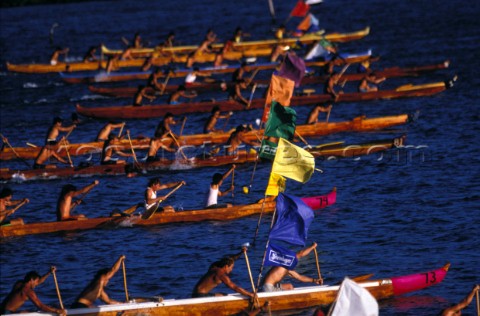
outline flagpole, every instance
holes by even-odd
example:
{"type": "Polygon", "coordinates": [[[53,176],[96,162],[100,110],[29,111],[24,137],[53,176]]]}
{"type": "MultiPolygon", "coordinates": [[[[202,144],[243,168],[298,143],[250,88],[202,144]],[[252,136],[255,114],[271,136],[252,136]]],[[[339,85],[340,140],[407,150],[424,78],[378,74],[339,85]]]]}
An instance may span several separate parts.
{"type": "Polygon", "coordinates": [[[252,245],[255,245],[257,235],[258,235],[259,228],[263,214],[264,210],[264,206],[266,201],[267,195],[265,195],[262,204],[261,211],[257,225],[254,236],[253,240],[252,245]]]}

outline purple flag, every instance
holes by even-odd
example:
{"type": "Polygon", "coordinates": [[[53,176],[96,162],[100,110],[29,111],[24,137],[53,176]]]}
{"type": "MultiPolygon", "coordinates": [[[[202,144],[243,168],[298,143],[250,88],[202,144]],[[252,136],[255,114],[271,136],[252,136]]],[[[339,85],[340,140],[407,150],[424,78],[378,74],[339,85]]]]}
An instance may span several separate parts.
{"type": "Polygon", "coordinates": [[[287,268],[285,269],[293,270],[297,264],[298,260],[296,256],[296,253],[288,249],[275,245],[270,242],[267,249],[267,253],[264,264],[266,266],[281,266],[287,268]]]}
{"type": "Polygon", "coordinates": [[[295,82],[295,87],[299,87],[302,79],[305,75],[306,67],[303,59],[296,55],[289,53],[285,57],[285,58],[281,68],[277,73],[277,75],[282,77],[287,78],[295,82]]]}
{"type": "Polygon", "coordinates": [[[277,198],[276,206],[277,210],[276,220],[274,225],[270,232],[269,238],[272,240],[283,241],[294,245],[305,246],[307,236],[309,227],[314,217],[314,211],[299,198],[297,197],[280,193],[277,198]]]}

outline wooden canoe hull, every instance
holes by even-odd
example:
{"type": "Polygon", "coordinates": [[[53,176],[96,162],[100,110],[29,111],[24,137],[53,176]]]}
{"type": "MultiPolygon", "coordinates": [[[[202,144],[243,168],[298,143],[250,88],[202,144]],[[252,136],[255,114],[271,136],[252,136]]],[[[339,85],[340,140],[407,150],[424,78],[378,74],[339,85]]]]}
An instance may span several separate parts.
{"type": "MultiPolygon", "coordinates": [[[[326,34],[310,33],[300,37],[286,38],[281,40],[273,39],[254,41],[246,41],[233,44],[233,50],[241,52],[245,52],[250,50],[271,48],[277,45],[294,45],[299,42],[303,44],[311,44],[324,38],[332,42],[347,42],[361,39],[368,35],[370,31],[369,27],[364,28],[364,29],[348,33],[332,33],[326,34]]],[[[172,55],[180,53],[181,54],[189,53],[195,51],[198,47],[198,45],[189,45],[187,46],[181,46],[162,48],[147,48],[133,49],[131,53],[135,56],[149,56],[156,53],[159,54],[172,55]]],[[[123,50],[110,49],[103,45],[102,45],[101,50],[104,55],[119,55],[123,53],[123,50]]],[[[211,44],[213,50],[219,50],[223,48],[223,43],[211,44]]]]}
{"type": "MultiPolygon", "coordinates": [[[[319,122],[315,124],[307,125],[300,125],[296,126],[297,133],[304,137],[308,137],[323,136],[335,133],[350,131],[351,132],[363,132],[383,129],[407,123],[410,118],[406,113],[401,115],[373,118],[367,118],[364,116],[357,117],[350,121],[336,122],[319,122]]],[[[226,142],[230,136],[230,132],[217,132],[219,133],[187,135],[178,137],[178,141],[181,145],[190,146],[200,146],[208,143],[213,144],[222,144],[226,142]]],[[[57,154],[63,157],[67,156],[66,147],[71,156],[75,156],[96,153],[101,153],[103,146],[103,142],[89,142],[91,143],[68,144],[68,146],[60,145],[57,154]]],[[[36,159],[42,147],[17,147],[13,149],[6,147],[0,154],[0,160],[6,160],[17,159],[16,153],[23,159],[36,159]]],[[[134,149],[141,150],[149,148],[150,138],[142,138],[140,139],[133,139],[132,142],[134,149]]],[[[251,141],[257,140],[257,135],[263,135],[264,129],[254,131],[250,131],[245,134],[245,138],[251,141]]],[[[122,145],[117,148],[120,150],[130,150],[130,144],[127,140],[123,140],[122,145]]],[[[170,146],[173,140],[169,137],[163,140],[164,146],[170,146]]]]}
{"type": "MultiPolygon", "coordinates": [[[[37,223],[10,225],[0,226],[0,238],[37,234],[70,231],[75,231],[99,228],[120,227],[149,226],[176,223],[207,221],[227,221],[249,216],[262,212],[262,203],[254,203],[247,205],[238,205],[227,208],[179,211],[172,213],[156,213],[149,219],[142,219],[142,215],[134,215],[130,217],[125,217],[117,216],[109,217],[89,218],[82,220],[70,221],[37,223]]],[[[336,190],[335,187],[332,191],[325,195],[303,198],[304,202],[314,210],[318,210],[336,203],[336,190]]],[[[270,213],[274,210],[276,203],[274,200],[263,204],[263,212],[270,213]]]]}
{"type": "MultiPolygon", "coordinates": [[[[448,68],[450,62],[446,61],[443,63],[416,67],[404,68],[396,67],[386,68],[382,70],[375,71],[376,76],[388,78],[400,77],[419,76],[420,74],[448,68]]],[[[138,90],[138,86],[116,87],[107,87],[89,86],[89,90],[93,93],[107,96],[120,98],[133,97],[138,90]]],[[[196,82],[195,83],[186,87],[188,89],[198,91],[221,90],[220,83],[196,82]]],[[[309,76],[302,79],[301,85],[308,85],[325,83],[328,79],[328,76],[324,75],[320,76],[309,76]]],[[[342,74],[342,81],[359,81],[363,79],[364,74],[356,73],[350,74],[342,74]]],[[[170,93],[176,91],[180,85],[169,85],[165,88],[164,93],[170,93]]],[[[149,87],[146,92],[151,95],[161,96],[162,95],[159,91],[149,87]]],[[[254,83],[258,85],[268,85],[270,80],[254,80],[254,83]]],[[[228,85],[231,86],[233,82],[228,85]]]]}
{"type": "MultiPolygon", "coordinates": [[[[159,302],[153,302],[137,303],[133,302],[115,305],[104,305],[87,309],[69,309],[67,315],[99,315],[103,316],[130,315],[152,315],[156,316],[177,315],[233,315],[249,310],[249,299],[238,294],[232,294],[225,296],[217,297],[186,299],[170,299],[159,302]]],[[[266,301],[270,302],[271,311],[294,310],[300,310],[317,306],[331,304],[335,299],[339,290],[340,285],[325,285],[323,286],[302,287],[287,291],[264,293],[258,293],[258,301],[261,307],[266,301]]],[[[446,265],[438,269],[410,275],[356,282],[361,286],[366,289],[378,300],[386,299],[398,295],[396,291],[401,283],[403,288],[409,289],[407,293],[417,291],[441,283],[447,274],[450,264],[446,265]]],[[[44,313],[31,313],[23,315],[28,316],[47,315],[44,313]]]]}
{"type": "MultiPolygon", "coordinates": [[[[113,165],[97,165],[82,167],[72,167],[20,170],[4,168],[0,170],[0,181],[7,181],[14,180],[18,181],[37,180],[45,180],[63,178],[93,176],[113,176],[126,174],[126,165],[122,164],[115,164],[113,165]]],[[[205,167],[214,167],[229,164],[239,164],[255,162],[259,159],[254,149],[249,152],[243,151],[239,151],[236,156],[215,156],[208,158],[199,157],[188,159],[180,158],[173,160],[163,159],[159,161],[140,163],[137,169],[141,169],[142,172],[164,170],[180,170],[205,167]]],[[[398,138],[355,145],[350,145],[338,144],[326,146],[318,146],[307,150],[311,152],[314,157],[356,157],[390,149],[394,147],[402,147],[405,140],[405,136],[398,138]]]]}
{"type": "MultiPolygon", "coordinates": [[[[104,71],[99,72],[82,74],[67,72],[60,72],[61,79],[65,82],[70,84],[87,83],[110,82],[115,82],[135,80],[144,80],[148,79],[152,72],[150,71],[137,71],[121,72],[123,71],[112,72],[108,74],[104,71]]],[[[220,74],[231,73],[238,69],[239,65],[224,65],[226,66],[210,67],[201,67],[199,71],[200,73],[209,74],[220,74]]],[[[344,54],[344,59],[349,63],[358,63],[368,59],[371,55],[371,51],[367,51],[359,54],[344,54]]],[[[172,78],[180,78],[184,77],[190,73],[192,69],[184,68],[175,69],[175,67],[172,72],[168,72],[159,77],[164,77],[168,75],[172,78]]],[[[278,63],[267,62],[265,63],[261,63],[251,64],[251,67],[260,70],[274,69],[278,67],[278,63]]],[[[327,63],[324,61],[311,61],[305,63],[307,67],[323,67],[327,63]]],[[[343,61],[337,60],[334,63],[339,66],[343,61]]],[[[156,63],[158,65],[162,64],[156,63]]]]}
{"type": "MultiPolygon", "coordinates": [[[[168,104],[156,105],[134,106],[84,107],[78,104],[76,106],[77,113],[87,117],[103,119],[143,119],[155,117],[162,117],[168,112],[177,115],[183,115],[187,113],[208,112],[215,106],[219,106],[222,111],[241,111],[246,110],[244,105],[232,100],[223,100],[225,101],[184,103],[173,105],[168,104]]],[[[361,92],[339,94],[338,102],[352,102],[373,100],[380,99],[390,99],[411,97],[430,96],[446,90],[447,86],[445,82],[437,82],[432,84],[420,85],[410,85],[407,87],[400,87],[394,90],[384,90],[367,92],[359,93],[361,92]]],[[[327,94],[315,94],[306,96],[295,96],[291,98],[291,106],[312,105],[320,103],[333,102],[332,97],[327,94]]],[[[250,109],[260,109],[264,108],[266,99],[261,98],[251,100],[250,109]]]]}

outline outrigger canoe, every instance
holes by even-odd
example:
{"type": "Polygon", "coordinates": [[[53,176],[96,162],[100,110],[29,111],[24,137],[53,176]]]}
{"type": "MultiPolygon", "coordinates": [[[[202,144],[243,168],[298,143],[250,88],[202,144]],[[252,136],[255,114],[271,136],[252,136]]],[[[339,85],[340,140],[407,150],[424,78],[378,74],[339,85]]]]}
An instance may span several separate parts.
{"type": "MultiPolygon", "coordinates": [[[[246,110],[246,106],[238,102],[231,100],[224,100],[220,101],[200,102],[183,103],[174,105],[167,104],[136,106],[129,105],[123,106],[93,107],[84,107],[79,104],[75,105],[77,113],[87,117],[102,119],[143,119],[163,116],[169,112],[175,115],[182,115],[187,113],[210,112],[214,106],[219,106],[222,111],[241,111],[246,110]]],[[[417,85],[409,84],[400,86],[393,90],[383,90],[366,92],[340,93],[337,102],[352,102],[373,100],[380,99],[391,99],[411,97],[429,96],[440,93],[453,85],[454,80],[417,85]]],[[[322,103],[333,102],[332,96],[328,94],[314,94],[308,95],[292,96],[290,106],[311,105],[322,103]]],[[[249,109],[263,109],[266,101],[264,98],[256,98],[251,101],[249,109]]]]}
{"type": "MultiPolygon", "coordinates": [[[[305,125],[296,125],[296,132],[303,137],[325,136],[330,134],[349,131],[350,132],[363,132],[383,129],[408,123],[411,118],[406,113],[401,115],[372,118],[366,118],[366,116],[359,116],[350,121],[336,122],[319,122],[315,124],[305,125]]],[[[207,144],[224,144],[230,136],[231,132],[219,132],[207,134],[199,134],[179,136],[177,139],[180,144],[186,146],[199,146],[207,144]]],[[[90,142],[88,143],[71,143],[66,146],[60,144],[57,154],[63,157],[67,156],[67,148],[70,156],[75,156],[96,153],[101,153],[104,142],[90,142]]],[[[0,153],[0,160],[25,159],[35,159],[38,155],[42,147],[19,147],[13,148],[5,147],[0,153]]],[[[132,139],[132,144],[134,149],[148,149],[150,138],[141,137],[143,138],[132,139]]],[[[255,141],[258,137],[264,133],[264,129],[248,131],[243,137],[250,141],[255,141]]],[[[118,149],[121,150],[130,150],[130,145],[129,141],[124,139],[118,149]]],[[[165,146],[169,147],[173,141],[171,137],[167,137],[162,140],[165,146]]]]}
{"type": "MultiPolygon", "coordinates": [[[[271,48],[276,45],[287,45],[291,46],[299,43],[304,44],[311,44],[322,39],[323,38],[331,42],[347,42],[361,39],[367,36],[371,29],[367,27],[364,29],[349,33],[335,33],[323,34],[323,31],[320,32],[310,33],[300,37],[287,38],[279,40],[277,39],[272,39],[253,41],[246,41],[232,44],[235,51],[243,52],[255,49],[260,49],[271,48]]],[[[141,48],[132,50],[132,54],[135,56],[149,56],[156,53],[189,53],[198,49],[198,45],[191,45],[187,46],[162,47],[154,48],[141,48]]],[[[101,50],[104,55],[118,55],[122,54],[124,50],[120,50],[108,49],[106,46],[102,45],[101,50]]],[[[223,43],[211,44],[213,50],[221,50],[224,45],[223,43]]]]}
{"type": "MultiPolygon", "coordinates": [[[[130,164],[114,164],[110,165],[92,165],[73,167],[34,169],[23,170],[4,168],[0,168],[0,181],[11,181],[44,180],[75,177],[98,176],[108,176],[123,175],[132,172],[130,164]]],[[[239,150],[235,156],[212,156],[207,153],[200,154],[192,158],[182,157],[174,160],[162,158],[158,161],[146,162],[139,162],[133,171],[135,170],[143,172],[159,170],[181,170],[205,167],[214,167],[229,164],[238,164],[249,163],[259,161],[256,150],[247,151],[243,150],[239,150]]],[[[362,155],[366,155],[394,148],[399,148],[403,147],[405,140],[405,136],[397,138],[370,142],[354,145],[347,145],[342,142],[322,145],[306,149],[315,157],[356,157],[362,155]]]]}
{"type": "MultiPolygon", "coordinates": [[[[235,51],[227,52],[224,58],[227,60],[237,60],[246,57],[253,57],[270,56],[273,46],[278,44],[285,45],[293,45],[298,41],[307,44],[318,40],[323,36],[314,34],[310,34],[300,38],[285,39],[281,41],[275,40],[270,40],[235,43],[235,51]]],[[[55,65],[45,64],[14,64],[7,62],[7,70],[11,72],[28,73],[72,72],[83,71],[94,71],[106,69],[107,65],[107,60],[101,60],[93,62],[72,62],[70,63],[60,62],[55,65]]],[[[152,61],[152,66],[161,66],[173,63],[185,63],[187,58],[187,53],[199,48],[193,44],[192,46],[181,46],[170,48],[164,48],[160,51],[156,51],[152,48],[146,48],[133,50],[133,55],[137,57],[155,55],[152,61]]],[[[335,42],[344,42],[363,38],[370,33],[368,27],[360,31],[349,33],[335,33],[324,35],[329,40],[335,42]]],[[[136,58],[129,60],[118,60],[115,65],[119,68],[134,67],[141,67],[145,62],[145,58],[136,58]]],[[[102,45],[101,49],[104,55],[117,55],[122,53],[122,50],[111,50],[102,45]]],[[[215,57],[214,54],[207,54],[196,59],[199,62],[213,62],[215,57]]],[[[214,49],[223,47],[223,44],[214,44],[214,49]]]]}
{"type": "MultiPolygon", "coordinates": [[[[250,298],[237,294],[230,294],[226,296],[202,298],[172,299],[161,300],[152,298],[150,302],[137,303],[133,300],[127,303],[111,305],[101,305],[93,308],[67,309],[67,315],[88,315],[111,316],[122,315],[126,316],[137,315],[167,316],[172,315],[233,315],[250,310],[250,298]]],[[[437,284],[443,281],[450,267],[449,262],[442,267],[434,270],[406,275],[372,280],[368,278],[362,281],[356,281],[359,285],[368,290],[377,300],[381,300],[421,290],[437,284]]],[[[292,290],[266,293],[262,292],[258,293],[258,305],[263,306],[268,300],[271,311],[300,310],[333,303],[341,285],[323,285],[321,286],[300,287],[292,290]]],[[[43,313],[27,313],[22,315],[27,316],[56,315],[43,313]]]]}
{"type": "MultiPolygon", "coordinates": [[[[235,205],[228,208],[224,208],[193,210],[180,211],[169,213],[162,212],[156,213],[148,219],[143,219],[141,214],[128,216],[117,214],[115,216],[92,218],[86,218],[82,220],[32,223],[23,224],[23,220],[16,220],[14,224],[9,224],[0,226],[0,238],[37,234],[71,231],[76,231],[101,228],[147,226],[160,225],[172,223],[194,222],[205,221],[227,221],[249,216],[262,212],[262,204],[264,213],[273,213],[276,203],[274,200],[263,203],[260,201],[256,203],[244,205],[235,205]]],[[[328,194],[303,198],[301,199],[315,211],[336,203],[336,187],[328,194]]]]}
{"type": "MultiPolygon", "coordinates": [[[[393,67],[375,71],[377,77],[391,78],[398,77],[411,77],[418,76],[426,72],[431,72],[438,70],[449,68],[449,61],[445,61],[445,62],[438,64],[405,68],[393,67]]],[[[89,90],[93,93],[107,96],[120,98],[127,97],[134,97],[138,90],[138,86],[109,87],[89,86],[89,90]]],[[[189,90],[201,91],[218,90],[222,89],[219,82],[196,82],[185,87],[189,90]]],[[[325,83],[328,79],[328,75],[313,76],[307,76],[302,79],[301,85],[308,85],[325,83]]],[[[363,79],[365,75],[360,73],[346,73],[342,75],[342,81],[359,81],[363,79]]],[[[162,93],[170,93],[176,91],[179,87],[179,85],[167,85],[162,93]]],[[[149,86],[146,91],[149,95],[161,96],[161,92],[150,87],[149,86]]],[[[259,85],[268,85],[271,80],[254,80],[253,83],[259,85]]],[[[233,83],[226,84],[230,87],[233,83]]]]}
{"type": "MultiPolygon", "coordinates": [[[[116,82],[134,80],[147,80],[153,71],[119,71],[108,73],[104,71],[92,73],[82,73],[60,72],[60,76],[63,81],[70,84],[108,82],[116,82]]],[[[210,74],[220,74],[231,73],[238,69],[240,65],[225,65],[221,66],[212,66],[199,68],[199,73],[207,75],[210,74]]],[[[191,68],[178,68],[166,67],[163,77],[169,76],[171,78],[184,77],[193,71],[191,68]]],[[[341,54],[347,63],[358,63],[368,59],[371,55],[370,49],[369,51],[356,54],[341,54]]],[[[276,69],[280,65],[275,62],[264,62],[260,63],[250,64],[251,67],[260,70],[276,69]]],[[[326,65],[327,61],[309,61],[304,64],[308,67],[322,67],[326,65]]],[[[336,59],[333,64],[339,65],[344,62],[340,59],[336,59]]]]}

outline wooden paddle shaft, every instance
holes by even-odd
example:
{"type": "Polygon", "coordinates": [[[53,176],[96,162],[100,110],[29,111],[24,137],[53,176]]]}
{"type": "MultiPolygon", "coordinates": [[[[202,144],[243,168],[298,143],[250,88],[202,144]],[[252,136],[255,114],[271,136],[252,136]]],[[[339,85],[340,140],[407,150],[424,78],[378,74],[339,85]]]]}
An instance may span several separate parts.
{"type": "Polygon", "coordinates": [[[255,287],[252,274],[247,253],[247,251],[244,252],[244,253],[247,266],[248,271],[249,273],[249,277],[251,282],[252,290],[253,291],[255,292],[255,287]]]}
{"type": "Polygon", "coordinates": [[[124,285],[126,301],[127,303],[129,300],[129,296],[127,287],[126,270],[125,262],[123,259],[122,264],[123,273],[124,285]]]}
{"type": "Polygon", "coordinates": [[[4,136],[0,134],[9,148],[10,148],[17,158],[21,159],[23,163],[25,163],[30,169],[30,164],[29,164],[20,156],[19,155],[14,148],[5,137],[2,137],[4,136]]]}
{"type": "Polygon", "coordinates": [[[297,135],[302,141],[303,142],[309,147],[311,147],[307,141],[296,131],[295,130],[295,135],[297,135]]]}
{"type": "Polygon", "coordinates": [[[165,194],[165,199],[169,197],[171,195],[181,187],[185,184],[181,183],[179,184],[166,195],[165,194]]]}
{"type": "Polygon", "coordinates": [[[56,276],[56,274],[54,270],[53,269],[52,273],[54,280],[55,285],[57,294],[59,300],[60,308],[63,309],[64,309],[64,308],[60,292],[57,279],[56,276]]]}
{"type": "Polygon", "coordinates": [[[188,159],[183,151],[180,147],[181,147],[178,141],[174,135],[170,130],[169,133],[177,146],[179,149],[180,153],[181,153],[183,158],[186,160],[188,160],[188,159]]]}
{"type": "Polygon", "coordinates": [[[130,135],[130,133],[127,129],[127,135],[129,142],[130,146],[133,156],[135,162],[138,163],[137,159],[133,146],[130,135]]]}
{"type": "Polygon", "coordinates": [[[314,248],[314,252],[316,261],[317,270],[319,278],[320,279],[322,279],[321,274],[319,262],[318,255],[316,248],[314,248]]]}
{"type": "Polygon", "coordinates": [[[179,134],[180,137],[183,133],[183,132],[187,118],[186,115],[183,119],[181,127],[179,134]]]}
{"type": "Polygon", "coordinates": [[[480,316],[480,304],[479,291],[477,290],[476,294],[477,310],[477,316],[480,316]]]}
{"type": "Polygon", "coordinates": [[[118,132],[118,137],[121,137],[121,135],[123,131],[124,125],[125,127],[125,121],[124,123],[120,129],[119,134],[118,132]]]}
{"type": "Polygon", "coordinates": [[[63,138],[63,142],[65,147],[65,150],[67,154],[68,160],[70,164],[70,166],[74,167],[73,166],[73,163],[71,159],[70,152],[69,154],[69,149],[66,138],[67,137],[63,138]]]}
{"type": "MultiPolygon", "coordinates": [[[[233,169],[232,174],[232,188],[234,185],[234,181],[235,169],[233,169]]],[[[232,198],[234,198],[234,189],[232,189],[232,198]]]]}
{"type": "Polygon", "coordinates": [[[326,121],[327,124],[329,121],[329,119],[331,111],[332,108],[330,108],[327,114],[326,121]]]}

